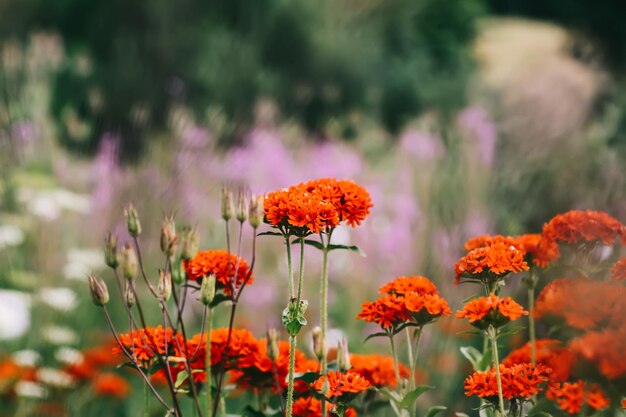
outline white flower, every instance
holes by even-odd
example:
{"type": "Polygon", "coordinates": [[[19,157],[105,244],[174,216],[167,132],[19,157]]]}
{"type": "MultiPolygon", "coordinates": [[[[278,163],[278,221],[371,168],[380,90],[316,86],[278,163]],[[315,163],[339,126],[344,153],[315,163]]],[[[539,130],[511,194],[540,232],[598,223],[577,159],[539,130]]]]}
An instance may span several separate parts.
{"type": "Polygon", "coordinates": [[[23,366],[30,367],[34,367],[40,362],[41,358],[40,354],[34,350],[21,350],[12,354],[13,361],[18,365],[23,366]]]}
{"type": "Polygon", "coordinates": [[[86,280],[87,275],[91,273],[95,270],[105,267],[102,249],[79,249],[75,248],[70,250],[69,249],[67,256],[68,260],[64,270],[64,275],[67,279],[78,280],[86,280]]]}
{"type": "Polygon", "coordinates": [[[7,247],[20,245],[24,239],[24,234],[22,230],[18,227],[14,225],[2,225],[0,228],[0,249],[7,247]]]}
{"type": "Polygon", "coordinates": [[[37,383],[29,381],[19,381],[15,387],[15,391],[17,395],[21,397],[40,398],[46,398],[47,393],[44,387],[37,383]]]}
{"type": "Polygon", "coordinates": [[[30,326],[31,320],[30,305],[31,307],[31,300],[29,295],[22,292],[9,290],[0,290],[0,340],[18,338],[27,332],[30,326]]]}
{"type": "Polygon", "coordinates": [[[52,344],[57,345],[72,345],[76,343],[78,339],[77,335],[71,328],[63,326],[58,326],[52,325],[42,329],[42,335],[43,339],[52,344]]]}
{"type": "Polygon", "coordinates": [[[48,287],[44,287],[39,292],[39,299],[44,303],[57,310],[66,311],[75,309],[77,305],[77,295],[72,289],[63,287],[54,288],[48,287]]]}
{"type": "Polygon", "coordinates": [[[78,350],[73,348],[67,347],[64,346],[58,349],[55,353],[55,359],[59,362],[65,364],[76,364],[82,362],[84,357],[82,353],[78,350]]]}
{"type": "Polygon", "coordinates": [[[37,380],[47,385],[59,388],[68,388],[72,386],[74,382],[73,377],[69,374],[63,371],[57,369],[51,368],[41,368],[37,370],[36,375],[37,380]]]}
{"type": "Polygon", "coordinates": [[[48,221],[54,220],[60,217],[62,210],[69,210],[84,214],[90,213],[90,203],[89,196],[75,193],[71,191],[59,188],[53,189],[39,189],[21,188],[18,193],[18,197],[21,202],[25,203],[28,211],[36,216],[48,221]]]}

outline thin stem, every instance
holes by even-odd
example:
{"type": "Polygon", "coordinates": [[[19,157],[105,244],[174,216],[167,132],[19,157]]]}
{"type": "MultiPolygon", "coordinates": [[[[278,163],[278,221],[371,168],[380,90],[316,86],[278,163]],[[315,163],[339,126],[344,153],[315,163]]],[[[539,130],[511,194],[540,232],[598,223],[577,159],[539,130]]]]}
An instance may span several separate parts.
{"type": "Polygon", "coordinates": [[[148,388],[147,384],[144,384],[144,392],[143,390],[144,396],[144,416],[146,417],[150,417],[150,402],[148,388]]]}
{"type": "Polygon", "coordinates": [[[133,236],[133,240],[135,247],[142,277],[144,281],[153,295],[158,298],[158,294],[155,289],[150,282],[145,271],[138,239],[137,236],[133,236]]]}
{"type": "Polygon", "coordinates": [[[489,337],[491,341],[492,349],[493,360],[496,371],[496,376],[498,389],[499,411],[501,416],[504,417],[506,416],[504,408],[504,404],[502,384],[498,352],[497,341],[497,330],[491,326],[488,331],[489,337]]]}
{"type": "MultiPolygon", "coordinates": [[[[295,362],[295,354],[297,342],[297,337],[294,335],[290,335],[289,369],[288,372],[288,389],[287,393],[286,416],[291,417],[292,415],[294,384],[295,362]]],[[[299,309],[302,297],[302,293],[304,270],[304,239],[300,237],[300,259],[296,305],[299,309]]],[[[292,271],[291,256],[288,256],[288,270],[292,271]]]]}
{"type": "Polygon", "coordinates": [[[288,271],[289,297],[294,299],[294,284],[293,279],[292,260],[291,247],[290,236],[286,234],[285,238],[286,250],[287,253],[288,271]]]}
{"type": "MultiPolygon", "coordinates": [[[[327,375],[327,363],[326,338],[328,322],[328,246],[330,242],[332,230],[328,233],[328,243],[324,243],[323,235],[320,234],[320,239],[323,247],[322,251],[323,255],[322,263],[321,286],[321,305],[320,309],[321,325],[321,336],[323,348],[321,363],[321,375],[327,375]]],[[[322,415],[327,416],[327,404],[325,399],[322,399],[322,415]]]]}
{"type": "Polygon", "coordinates": [[[393,337],[390,333],[389,337],[391,348],[394,365],[394,371],[396,380],[399,387],[401,387],[401,382],[400,375],[398,358],[397,354],[393,337]]]}
{"type": "Polygon", "coordinates": [[[410,332],[409,327],[405,328],[405,333],[407,341],[408,358],[410,366],[410,372],[409,389],[414,391],[415,387],[415,362],[413,354],[413,350],[412,346],[413,342],[410,332]]]}
{"type": "Polygon", "coordinates": [[[205,306],[205,314],[208,316],[207,321],[206,341],[205,343],[206,357],[205,366],[206,372],[207,408],[207,416],[211,416],[212,406],[212,387],[211,364],[211,341],[212,319],[212,312],[210,306],[205,306]]]}
{"type": "Polygon", "coordinates": [[[536,269],[534,265],[530,267],[529,278],[527,282],[528,289],[529,321],[529,334],[530,344],[531,362],[534,368],[536,365],[536,334],[534,314],[535,293],[535,289],[537,281],[536,269]]]}

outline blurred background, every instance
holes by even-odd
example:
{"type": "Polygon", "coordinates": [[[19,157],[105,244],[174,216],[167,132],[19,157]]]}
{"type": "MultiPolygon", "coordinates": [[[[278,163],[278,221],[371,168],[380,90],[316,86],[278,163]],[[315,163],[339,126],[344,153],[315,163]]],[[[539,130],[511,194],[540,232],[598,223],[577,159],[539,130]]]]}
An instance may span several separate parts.
{"type": "MultiPolygon", "coordinates": [[[[432,278],[456,309],[468,293],[453,286],[453,268],[466,238],[485,233],[515,234],[541,231],[541,225],[556,213],[576,208],[603,209],[624,222],[626,218],[626,35],[626,2],[615,0],[436,0],[229,0],[129,1],[87,2],[83,0],[0,0],[0,361],[9,357],[55,370],[62,369],[79,351],[109,341],[104,319],[88,297],[86,274],[106,274],[101,247],[109,229],[127,240],[121,208],[132,200],[138,208],[145,230],[142,243],[149,269],[158,265],[160,223],[164,215],[175,210],[179,223],[199,228],[202,248],[224,248],[224,228],[219,219],[219,189],[225,183],[263,193],[322,175],[355,179],[371,192],[375,206],[362,228],[337,231],[339,241],[359,245],[368,257],[342,253],[331,257],[331,325],[347,335],[355,352],[384,351],[387,346],[361,342],[369,329],[354,319],[363,301],[374,296],[379,285],[399,275],[421,274],[432,278]]],[[[268,326],[277,326],[286,300],[286,263],[280,242],[265,237],[260,247],[254,290],[244,294],[238,322],[260,337],[268,326]]],[[[469,371],[458,355],[455,323],[441,322],[424,341],[425,356],[433,366],[425,370],[425,379],[438,387],[427,402],[463,405],[462,380],[469,371]]],[[[57,379],[49,384],[57,400],[26,401],[43,393],[32,389],[7,399],[0,384],[0,415],[67,415],[66,404],[83,395],[57,379]]],[[[79,405],[91,415],[135,415],[142,402],[133,396],[112,401],[92,398],[79,405]]],[[[308,252],[310,321],[316,323],[319,255],[308,252]]],[[[186,314],[198,330],[200,313],[191,307],[186,314]]]]}

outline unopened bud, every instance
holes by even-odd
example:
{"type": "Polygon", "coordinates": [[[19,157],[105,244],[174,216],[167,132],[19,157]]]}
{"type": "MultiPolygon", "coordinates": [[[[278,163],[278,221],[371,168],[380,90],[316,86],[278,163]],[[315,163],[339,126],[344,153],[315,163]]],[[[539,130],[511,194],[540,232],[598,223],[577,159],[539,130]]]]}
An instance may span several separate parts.
{"type": "Polygon", "coordinates": [[[125,288],[124,296],[124,300],[127,306],[130,308],[134,306],[136,302],[135,296],[131,283],[126,283],[125,288]]]}
{"type": "Polygon", "coordinates": [[[138,215],[137,211],[131,202],[126,209],[125,207],[124,213],[126,220],[128,233],[135,238],[141,234],[141,226],[138,215]]]}
{"type": "Polygon", "coordinates": [[[109,302],[109,296],[108,289],[104,281],[89,274],[88,278],[88,282],[90,289],[91,296],[93,301],[96,306],[103,306],[109,302]]]}
{"type": "Polygon", "coordinates": [[[324,377],[324,381],[322,385],[322,394],[326,397],[330,390],[330,385],[327,377],[324,377]]]}
{"type": "Polygon", "coordinates": [[[215,275],[209,274],[208,276],[204,276],[201,284],[200,295],[200,300],[204,305],[209,306],[213,300],[215,295],[216,290],[215,288],[216,284],[216,280],[215,275]]]}
{"type": "Polygon", "coordinates": [[[117,237],[110,232],[105,239],[105,247],[104,256],[106,265],[114,269],[119,266],[119,262],[117,258],[117,237]]]}
{"type": "Polygon", "coordinates": [[[251,226],[255,229],[262,223],[264,216],[264,196],[252,196],[250,201],[249,210],[249,222],[251,226]]]}
{"type": "Polygon", "coordinates": [[[351,368],[350,355],[347,341],[345,338],[338,341],[338,351],[337,356],[339,369],[342,371],[346,371],[351,368]]]}
{"type": "Polygon", "coordinates": [[[279,353],[278,338],[278,331],[274,328],[268,328],[266,337],[267,341],[267,354],[270,359],[274,360],[278,357],[279,353]]]}
{"type": "Polygon", "coordinates": [[[128,280],[134,280],[138,275],[138,266],[137,257],[134,249],[128,244],[127,244],[122,247],[120,254],[120,264],[122,271],[123,276],[128,280]]]}
{"type": "Polygon", "coordinates": [[[175,223],[173,216],[169,216],[164,219],[162,224],[161,231],[161,235],[160,244],[162,252],[167,256],[171,256],[175,253],[176,249],[177,241],[177,237],[175,223]]]}
{"type": "Polygon", "coordinates": [[[172,289],[172,280],[170,272],[168,271],[159,270],[159,280],[157,289],[158,293],[163,300],[164,301],[168,301],[171,295],[172,289]]]}
{"type": "Polygon", "coordinates": [[[320,327],[316,326],[312,331],[313,346],[313,350],[316,357],[321,361],[324,356],[325,352],[325,345],[324,341],[322,337],[322,331],[320,327]]]}
{"type": "Polygon", "coordinates": [[[184,267],[183,263],[180,259],[176,259],[172,264],[172,279],[176,284],[180,285],[184,283],[186,276],[184,267]]]}
{"type": "Polygon", "coordinates": [[[195,228],[185,228],[182,233],[182,240],[181,244],[182,246],[181,251],[181,255],[182,259],[186,260],[190,260],[194,258],[198,250],[199,242],[199,237],[197,232],[195,228]]]}
{"type": "Polygon", "coordinates": [[[222,218],[226,221],[230,220],[233,216],[234,209],[233,198],[232,192],[225,185],[222,189],[222,218]]]}
{"type": "Polygon", "coordinates": [[[243,190],[240,190],[238,198],[238,202],[237,206],[236,215],[237,220],[241,223],[245,222],[247,218],[248,210],[248,205],[247,198],[243,190]]]}

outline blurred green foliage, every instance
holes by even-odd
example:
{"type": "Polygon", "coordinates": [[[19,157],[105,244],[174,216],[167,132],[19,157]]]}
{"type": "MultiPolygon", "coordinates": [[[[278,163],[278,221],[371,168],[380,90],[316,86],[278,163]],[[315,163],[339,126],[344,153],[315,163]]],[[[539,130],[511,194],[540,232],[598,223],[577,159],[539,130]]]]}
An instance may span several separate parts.
{"type": "Polygon", "coordinates": [[[472,63],[467,47],[474,35],[474,21],[483,14],[483,0],[394,0],[294,1],[276,0],[210,0],[153,1],[147,2],[114,0],[106,2],[26,0],[8,3],[0,7],[4,34],[23,36],[35,29],[48,29],[60,32],[72,61],[58,73],[52,106],[52,114],[59,122],[60,138],[69,147],[85,152],[94,151],[102,131],[118,132],[123,136],[125,154],[136,155],[141,151],[146,131],[163,128],[171,105],[179,103],[190,104],[199,117],[204,117],[208,108],[218,108],[228,119],[228,127],[223,134],[223,141],[240,139],[253,120],[255,104],[262,98],[273,99],[285,117],[295,119],[311,133],[321,133],[331,118],[339,122],[346,137],[355,131],[353,113],[365,113],[396,133],[406,120],[429,108],[449,113],[463,104],[466,86],[472,63]]]}

